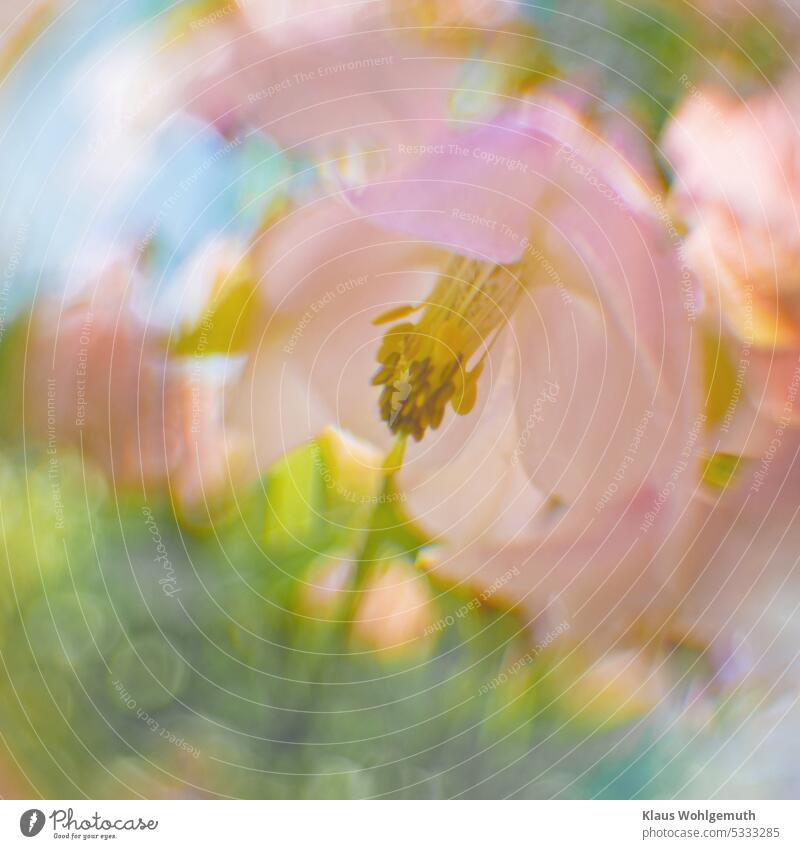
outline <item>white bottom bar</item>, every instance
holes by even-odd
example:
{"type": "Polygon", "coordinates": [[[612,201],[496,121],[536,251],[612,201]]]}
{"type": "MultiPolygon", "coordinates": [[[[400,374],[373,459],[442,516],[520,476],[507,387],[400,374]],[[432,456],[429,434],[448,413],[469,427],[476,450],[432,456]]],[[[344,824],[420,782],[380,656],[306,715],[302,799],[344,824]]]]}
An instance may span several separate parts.
{"type": "Polygon", "coordinates": [[[710,802],[546,801],[542,802],[462,801],[274,802],[240,801],[1,801],[0,806],[0,846],[34,846],[40,843],[167,847],[215,846],[236,847],[292,847],[417,849],[440,846],[447,847],[566,847],[625,849],[632,846],[733,847],[739,846],[800,847],[800,802],[710,802]]]}

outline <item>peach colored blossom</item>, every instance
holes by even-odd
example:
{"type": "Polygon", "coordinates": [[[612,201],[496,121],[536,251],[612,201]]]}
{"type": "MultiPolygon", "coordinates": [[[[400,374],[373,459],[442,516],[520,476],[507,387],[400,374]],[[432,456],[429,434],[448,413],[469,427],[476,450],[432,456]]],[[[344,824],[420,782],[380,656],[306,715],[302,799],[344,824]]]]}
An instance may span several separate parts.
{"type": "Polygon", "coordinates": [[[674,210],[687,222],[686,258],[702,282],[708,305],[708,321],[714,334],[722,328],[729,358],[744,390],[742,400],[731,399],[742,419],[721,436],[729,451],[759,453],[775,422],[800,423],[800,406],[797,402],[796,372],[800,363],[800,177],[797,160],[800,138],[800,85],[792,78],[774,92],[763,92],[743,101],[715,89],[699,90],[686,99],[669,124],[663,142],[665,156],[675,175],[672,196],[674,210]]]}
{"type": "Polygon", "coordinates": [[[388,654],[404,653],[415,647],[419,648],[424,645],[422,640],[433,618],[433,610],[428,583],[422,574],[405,563],[398,561],[374,568],[365,580],[361,588],[352,626],[352,635],[357,643],[362,643],[377,651],[388,654]]]}
{"type": "Polygon", "coordinates": [[[103,466],[116,488],[164,491],[169,487],[178,506],[189,507],[217,495],[230,475],[230,458],[223,448],[233,436],[224,434],[219,372],[203,361],[180,362],[169,354],[167,336],[132,306],[134,284],[123,260],[110,263],[93,282],[64,303],[53,296],[42,301],[33,312],[26,356],[25,427],[39,435],[56,454],[64,447],[80,450],[103,466]]]}

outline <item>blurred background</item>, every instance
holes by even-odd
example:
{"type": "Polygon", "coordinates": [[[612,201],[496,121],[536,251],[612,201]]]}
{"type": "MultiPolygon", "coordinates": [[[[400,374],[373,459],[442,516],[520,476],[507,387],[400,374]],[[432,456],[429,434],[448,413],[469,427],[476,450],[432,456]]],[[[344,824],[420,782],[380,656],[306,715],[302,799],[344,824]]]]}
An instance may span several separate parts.
{"type": "MultiPolygon", "coordinates": [[[[714,673],[701,646],[668,646],[656,677],[637,669],[636,656],[612,653],[586,670],[553,639],[532,646],[524,619],[496,593],[446,585],[425,571],[437,548],[404,520],[402,498],[351,465],[342,434],[332,430],[201,509],[192,499],[192,479],[168,487],[161,467],[166,439],[173,478],[197,450],[224,438],[220,429],[194,420],[198,382],[212,397],[223,373],[239,367],[241,321],[249,294],[245,275],[239,288],[227,258],[288,206],[310,196],[331,177],[307,147],[279,141],[249,113],[198,108],[191,77],[212,72],[206,41],[254,4],[216,2],[16,0],[0,10],[0,377],[4,402],[0,464],[0,790],[4,797],[299,798],[406,797],[633,798],[792,795],[799,785],[790,766],[770,765],[777,737],[742,767],[740,752],[753,752],[786,706],[762,704],[762,692],[744,692],[733,699],[706,685],[714,673]],[[166,336],[175,371],[148,377],[148,339],[166,336]],[[128,421],[123,396],[135,393],[153,406],[150,436],[128,421]],[[198,347],[203,316],[222,267],[228,275],[226,296],[213,307],[213,328],[198,347]],[[115,392],[96,393],[86,375],[113,358],[115,392]],[[78,394],[65,414],[55,381],[64,368],[74,372],[78,394]],[[88,404],[108,413],[97,426],[83,419],[88,404]],[[136,279],[124,312],[116,299],[136,279]]],[[[689,86],[722,79],[745,97],[772,84],[790,67],[800,22],[787,2],[753,4],[544,0],[509,4],[493,28],[526,35],[493,63],[498,39],[471,38],[469,25],[448,35],[448,53],[463,59],[463,77],[450,105],[455,114],[482,115],[508,91],[559,79],[596,94],[590,112],[622,111],[654,141],[689,86]]],[[[432,2],[399,4],[425,42],[438,14],[471,14],[473,4],[432,2]]]]}

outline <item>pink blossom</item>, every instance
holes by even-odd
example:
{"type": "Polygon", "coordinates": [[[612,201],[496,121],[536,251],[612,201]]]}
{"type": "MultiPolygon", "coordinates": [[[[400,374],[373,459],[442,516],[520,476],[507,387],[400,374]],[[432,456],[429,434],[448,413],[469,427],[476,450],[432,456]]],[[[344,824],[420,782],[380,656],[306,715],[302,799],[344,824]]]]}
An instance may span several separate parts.
{"type": "Polygon", "coordinates": [[[379,173],[385,156],[392,157],[407,146],[423,143],[453,118],[452,97],[463,89],[497,111],[508,94],[514,95],[524,82],[517,54],[534,44],[524,24],[504,24],[516,13],[516,3],[498,0],[359,0],[347,3],[312,0],[291,3],[259,0],[191,20],[181,40],[166,53],[164,75],[177,100],[228,135],[258,130],[279,141],[289,154],[312,152],[327,167],[356,169],[369,176],[379,173]],[[476,73],[478,78],[463,83],[464,73],[476,73]],[[475,45],[482,46],[477,60],[475,45]]]}
{"type": "Polygon", "coordinates": [[[104,468],[113,484],[120,490],[133,489],[160,494],[169,489],[179,509],[192,509],[224,491],[232,473],[230,444],[234,434],[223,432],[221,384],[219,374],[205,362],[176,360],[169,351],[167,334],[145,318],[131,303],[138,288],[121,260],[109,264],[92,283],[64,303],[53,297],[44,299],[33,312],[26,356],[25,422],[28,429],[43,439],[56,458],[62,449],[78,450],[104,468]]]}
{"type": "Polygon", "coordinates": [[[677,250],[652,199],[651,172],[639,173],[622,146],[611,148],[562,102],[549,98],[468,132],[443,134],[424,150],[394,158],[384,180],[341,193],[299,208],[268,230],[256,248],[260,294],[270,315],[242,390],[236,427],[252,432],[262,463],[315,433],[329,420],[388,451],[392,433],[406,441],[406,458],[398,477],[411,518],[447,548],[436,570],[451,581],[486,588],[513,570],[497,594],[542,623],[554,615],[570,619],[573,639],[614,640],[641,621],[661,626],[681,597],[671,557],[688,502],[698,483],[703,435],[692,321],[681,287],[677,250]],[[422,382],[418,357],[429,357],[434,369],[422,382]]]}
{"type": "Polygon", "coordinates": [[[724,437],[727,450],[758,454],[775,423],[800,424],[800,405],[795,401],[800,384],[800,205],[800,176],[797,159],[800,126],[797,121],[800,89],[794,78],[774,92],[765,92],[743,101],[715,89],[698,90],[686,99],[666,130],[663,144],[666,158],[676,174],[672,196],[675,213],[687,221],[686,256],[702,283],[708,304],[708,319],[714,334],[722,328],[727,354],[736,375],[726,381],[743,385],[743,398],[738,399],[738,386],[723,387],[731,394],[731,409],[740,420],[726,423],[724,437]]]}

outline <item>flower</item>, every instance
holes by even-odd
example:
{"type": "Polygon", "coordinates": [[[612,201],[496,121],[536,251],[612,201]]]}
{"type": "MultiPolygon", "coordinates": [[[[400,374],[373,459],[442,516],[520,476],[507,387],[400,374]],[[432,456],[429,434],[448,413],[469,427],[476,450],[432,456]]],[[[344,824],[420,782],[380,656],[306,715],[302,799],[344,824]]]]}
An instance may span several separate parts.
{"type": "MultiPolygon", "coordinates": [[[[253,433],[253,450],[262,465],[331,422],[389,451],[394,437],[407,447],[398,477],[410,515],[430,536],[449,545],[436,572],[455,582],[489,586],[515,567],[497,596],[523,608],[529,619],[568,618],[573,637],[615,638],[646,619],[663,625],[682,590],[671,582],[670,546],[678,539],[674,531],[698,482],[703,435],[691,312],[686,308],[677,253],[651,197],[650,174],[638,172],[624,146],[609,147],[559,98],[541,98],[498,120],[465,132],[445,134],[425,152],[398,158],[386,179],[299,207],[267,230],[253,251],[260,296],[269,316],[232,413],[239,429],[253,433]]],[[[632,151],[637,140],[623,131],[632,151]]]]}
{"type": "Polygon", "coordinates": [[[429,587],[423,576],[409,564],[398,561],[374,567],[361,586],[352,624],[352,636],[356,644],[365,645],[371,649],[393,656],[401,655],[413,648],[424,648],[423,640],[433,618],[432,606],[429,587]]]}
{"type": "Polygon", "coordinates": [[[254,243],[250,256],[262,320],[250,348],[250,358],[241,379],[226,397],[226,422],[248,436],[251,468],[264,469],[294,447],[316,436],[331,422],[387,451],[392,445],[392,436],[377,412],[377,391],[369,389],[379,340],[372,322],[377,312],[416,292],[422,298],[428,291],[445,254],[396,234],[387,234],[336,198],[322,197],[296,207],[272,223],[254,243]]]}
{"type": "Polygon", "coordinates": [[[716,673],[716,686],[727,693],[746,682],[776,697],[787,693],[794,702],[800,670],[798,643],[800,636],[797,555],[800,539],[798,495],[800,491],[800,434],[796,430],[787,432],[765,457],[743,464],[732,485],[714,496],[707,492],[696,500],[699,532],[688,536],[680,567],[685,576],[685,596],[671,627],[676,640],[708,648],[716,673]]]}
{"type": "Polygon", "coordinates": [[[759,454],[773,437],[775,424],[796,426],[800,421],[800,406],[795,402],[800,384],[800,216],[800,181],[797,165],[800,83],[793,77],[777,90],[742,100],[712,88],[695,91],[680,107],[664,133],[663,149],[675,176],[671,199],[676,212],[687,222],[686,257],[702,284],[708,304],[708,323],[715,338],[722,328],[724,347],[715,357],[713,390],[722,395],[722,449],[739,454],[759,454]]]}
{"type": "Polygon", "coordinates": [[[64,303],[51,295],[38,304],[31,318],[30,342],[26,351],[25,428],[40,437],[55,460],[63,447],[72,447],[101,465],[118,490],[170,491],[179,510],[194,510],[221,495],[234,475],[235,434],[223,431],[221,387],[225,374],[215,363],[194,358],[188,361],[170,353],[167,333],[140,311],[141,281],[129,274],[127,259],[119,259],[106,265],[96,277],[64,303]]]}
{"type": "Polygon", "coordinates": [[[350,167],[371,175],[380,171],[383,155],[394,155],[398,148],[423,144],[449,119],[454,89],[470,88],[482,104],[486,94],[500,94],[489,106],[497,109],[504,94],[535,73],[537,45],[526,25],[506,23],[517,11],[517,3],[494,0],[449,0],[433,3],[404,0],[366,0],[343,4],[329,0],[306,0],[289,3],[259,0],[190,20],[180,49],[172,49],[166,58],[168,79],[190,110],[229,135],[242,128],[261,131],[278,140],[290,154],[310,153],[334,168],[344,156],[350,167]],[[462,82],[475,69],[485,77],[462,82]]]}

